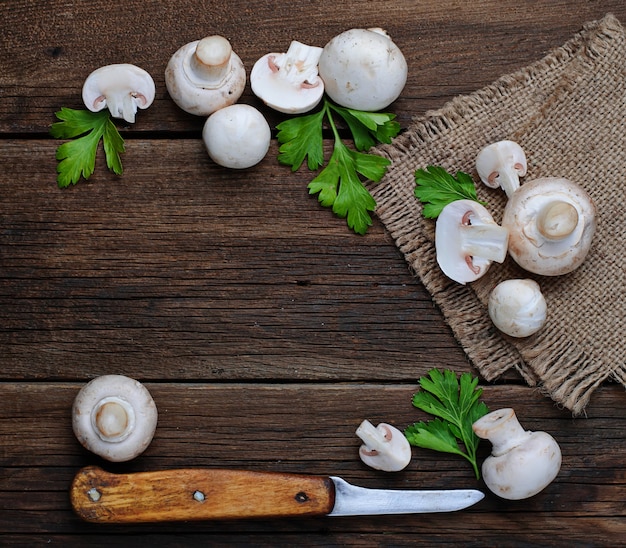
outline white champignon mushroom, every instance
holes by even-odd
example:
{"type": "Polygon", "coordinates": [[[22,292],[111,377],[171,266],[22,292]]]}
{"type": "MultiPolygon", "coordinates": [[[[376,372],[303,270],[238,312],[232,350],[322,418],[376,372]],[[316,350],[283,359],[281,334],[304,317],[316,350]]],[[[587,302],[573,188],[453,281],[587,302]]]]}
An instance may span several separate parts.
{"type": "Polygon", "coordinates": [[[83,84],[82,93],[83,102],[88,109],[93,112],[98,112],[107,107],[114,118],[123,118],[126,122],[135,123],[137,108],[146,109],[151,105],[155,97],[155,84],[149,73],[143,69],[131,64],[112,64],[101,67],[90,74],[83,84]]]}
{"type": "Polygon", "coordinates": [[[244,104],[236,104],[221,109],[212,114],[205,123],[202,135],[209,156],[216,163],[224,167],[236,169],[244,169],[254,166],[264,158],[269,149],[271,138],[271,130],[269,124],[261,113],[252,106],[244,104]]]}
{"type": "Polygon", "coordinates": [[[438,264],[446,276],[462,284],[476,280],[485,274],[493,260],[501,264],[506,257],[508,237],[508,230],[497,224],[485,207],[475,201],[469,200],[457,200],[446,205],[438,216],[436,224],[435,243],[438,264]]]}
{"type": "Polygon", "coordinates": [[[476,168],[479,176],[484,184],[491,188],[496,188],[501,187],[505,192],[509,199],[520,186],[519,178],[525,176],[527,171],[527,162],[525,153],[521,146],[513,141],[505,140],[490,144],[481,150],[476,159],[476,168]]]}
{"type": "Polygon", "coordinates": [[[341,106],[364,111],[375,111],[385,108],[398,98],[407,81],[408,69],[405,58],[401,51],[384,30],[379,28],[369,29],[350,29],[331,39],[324,47],[319,62],[319,73],[325,85],[327,95],[341,106]]]}
{"type": "Polygon", "coordinates": [[[519,500],[534,496],[550,484],[557,476],[561,466],[562,458],[560,447],[554,438],[546,432],[524,430],[520,424],[513,409],[507,408],[491,412],[476,421],[472,427],[478,437],[489,440],[492,444],[491,456],[486,458],[482,466],[483,479],[490,490],[504,499],[519,500]]]}
{"type": "Polygon", "coordinates": [[[387,423],[380,423],[376,428],[371,422],[364,420],[356,430],[356,434],[364,442],[359,449],[360,458],[367,465],[378,470],[393,472],[402,470],[409,464],[411,457],[411,448],[409,442],[401,431],[387,423]]]}
{"type": "Polygon", "coordinates": [[[184,111],[199,116],[207,116],[220,109],[235,103],[243,93],[246,82],[245,68],[240,58],[232,49],[230,42],[222,36],[214,35],[184,45],[171,56],[165,71],[165,81],[168,92],[173,101],[184,111]]]}
{"type": "Polygon", "coordinates": [[[504,210],[502,223],[509,231],[509,253],[520,266],[530,272],[543,275],[554,276],[569,273],[580,266],[588,254],[596,227],[596,208],[590,196],[581,186],[565,178],[547,177],[524,183],[508,202],[504,210]]]}
{"type": "Polygon", "coordinates": [[[80,443],[88,450],[112,462],[123,462],[135,458],[147,448],[153,438],[157,423],[158,415],[156,406],[148,390],[138,381],[122,375],[105,375],[93,379],[80,390],[73,403],[73,430],[80,443]]]}
{"type": "Polygon", "coordinates": [[[545,324],[547,317],[547,305],[538,283],[530,279],[510,279],[499,283],[491,292],[488,302],[488,313],[493,323],[500,331],[513,337],[527,337],[539,331],[545,324]]]}
{"type": "Polygon", "coordinates": [[[309,46],[297,41],[292,41],[286,53],[269,53],[260,58],[254,65],[250,75],[250,82],[253,93],[261,99],[266,104],[277,111],[290,114],[294,114],[306,112],[314,108],[320,101],[324,92],[324,83],[318,75],[318,64],[320,56],[323,50],[319,47],[309,46]]]}

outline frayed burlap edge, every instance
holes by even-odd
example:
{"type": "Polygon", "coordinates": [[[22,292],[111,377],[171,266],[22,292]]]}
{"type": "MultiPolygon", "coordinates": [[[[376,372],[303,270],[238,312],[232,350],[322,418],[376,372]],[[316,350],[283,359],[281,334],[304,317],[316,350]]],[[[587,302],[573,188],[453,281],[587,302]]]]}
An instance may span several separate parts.
{"type": "MultiPolygon", "coordinates": [[[[493,380],[509,369],[515,368],[529,385],[537,386],[559,404],[569,409],[576,415],[583,413],[593,391],[605,380],[611,378],[626,385],[626,365],[620,363],[611,371],[579,348],[572,348],[556,335],[540,335],[533,338],[532,345],[511,340],[497,332],[490,321],[484,304],[487,287],[476,284],[465,286],[449,281],[436,266],[436,253],[434,247],[434,223],[423,218],[420,204],[414,196],[413,170],[429,164],[441,165],[451,171],[473,171],[473,158],[465,157],[458,151],[442,151],[432,156],[433,144],[456,131],[470,119],[489,117],[498,120],[491,133],[485,129],[484,143],[495,141],[502,135],[513,135],[524,131],[519,126],[507,127],[506,114],[497,112],[499,108],[505,108],[508,101],[523,89],[542,81],[559,80],[559,85],[567,85],[565,69],[570,63],[586,63],[611,47],[611,42],[624,34],[619,21],[609,14],[604,19],[586,24],[580,33],[536,63],[501,78],[493,84],[468,96],[457,97],[442,108],[415,119],[409,128],[391,144],[378,147],[377,152],[391,160],[392,164],[383,181],[370,189],[377,203],[376,212],[404,255],[412,271],[420,278],[440,309],[469,358],[486,380],[493,380]],[[543,354],[549,349],[548,359],[529,359],[529,353],[543,354]]],[[[539,85],[533,91],[537,117],[555,94],[549,82],[545,90],[539,85]]],[[[486,198],[482,185],[478,189],[479,197],[486,198]]],[[[494,195],[489,193],[489,201],[494,202],[494,195]]]]}

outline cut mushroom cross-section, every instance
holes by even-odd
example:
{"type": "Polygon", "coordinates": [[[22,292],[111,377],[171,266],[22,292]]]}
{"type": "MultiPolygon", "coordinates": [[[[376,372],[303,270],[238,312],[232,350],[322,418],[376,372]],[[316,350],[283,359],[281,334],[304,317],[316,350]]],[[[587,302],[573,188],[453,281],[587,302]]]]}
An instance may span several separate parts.
{"type": "Polygon", "coordinates": [[[324,90],[324,83],[318,75],[318,62],[323,48],[303,44],[297,41],[292,41],[286,53],[269,53],[260,58],[254,65],[250,75],[251,90],[267,105],[280,112],[294,114],[306,112],[314,108],[321,100],[324,90]]]}
{"type": "Polygon", "coordinates": [[[393,426],[382,422],[375,427],[371,422],[364,420],[357,429],[356,434],[364,441],[359,451],[360,458],[365,464],[375,469],[390,472],[402,471],[409,463],[411,458],[411,448],[409,442],[402,432],[393,426]]]}
{"type": "Polygon", "coordinates": [[[489,145],[482,150],[478,155],[476,159],[476,169],[483,183],[490,188],[495,188],[502,187],[509,199],[520,186],[519,177],[526,175],[527,169],[527,162],[525,153],[519,144],[509,140],[503,140],[489,145]]]}
{"type": "Polygon", "coordinates": [[[113,64],[101,67],[90,74],[83,84],[82,93],[83,102],[88,109],[93,112],[98,112],[107,107],[114,118],[123,118],[126,122],[135,123],[137,108],[146,109],[151,105],[155,97],[155,84],[149,73],[133,64],[113,64]]]}
{"type": "Polygon", "coordinates": [[[492,261],[502,263],[506,257],[508,241],[508,231],[496,223],[486,208],[477,202],[470,200],[457,200],[445,206],[439,216],[436,223],[435,244],[438,264],[446,276],[462,284],[476,280],[486,273],[492,261]]]}

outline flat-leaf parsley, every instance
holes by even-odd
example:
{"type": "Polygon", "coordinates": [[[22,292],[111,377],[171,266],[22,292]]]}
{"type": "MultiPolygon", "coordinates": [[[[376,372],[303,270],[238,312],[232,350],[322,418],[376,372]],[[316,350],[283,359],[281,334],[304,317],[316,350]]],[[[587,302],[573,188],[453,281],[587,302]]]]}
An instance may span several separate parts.
{"type": "Polygon", "coordinates": [[[474,183],[470,175],[459,170],[455,177],[439,166],[427,166],[426,170],[418,169],[415,173],[415,196],[424,204],[423,215],[427,218],[436,218],[444,207],[454,201],[462,199],[470,199],[486,205],[478,200],[474,183]]]}
{"type": "Polygon", "coordinates": [[[59,146],[56,153],[56,159],[60,161],[57,166],[57,182],[59,187],[63,188],[78,182],[81,176],[85,179],[89,178],[94,171],[96,155],[99,143],[102,138],[107,167],[117,175],[121,175],[123,170],[120,155],[124,150],[124,141],[112,120],[108,110],[96,112],[63,108],[54,115],[61,121],[53,123],[50,128],[50,132],[53,137],[61,139],[73,139],[59,146]]]}
{"type": "Polygon", "coordinates": [[[480,440],[473,431],[472,424],[490,411],[480,399],[483,389],[477,388],[478,378],[473,378],[470,373],[462,373],[459,380],[453,371],[432,369],[427,376],[419,378],[419,384],[422,390],[414,394],[412,402],[414,407],[438,417],[427,422],[418,422],[405,429],[405,435],[411,445],[442,452],[456,454],[464,457],[472,464],[477,480],[480,476],[477,461],[476,453],[480,440]]]}
{"type": "Polygon", "coordinates": [[[398,134],[400,127],[393,114],[365,112],[338,106],[324,97],[322,109],[312,114],[289,119],[278,124],[279,163],[290,166],[295,172],[306,159],[309,170],[314,171],[323,166],[324,160],[322,129],[325,117],[334,137],[334,148],[327,165],[308,185],[309,193],[318,195],[318,200],[322,206],[331,208],[335,214],[347,220],[348,226],[358,234],[364,234],[372,223],[369,213],[375,209],[376,202],[363,184],[363,179],[379,182],[390,162],[387,158],[365,152],[376,143],[388,143],[398,134]],[[356,150],[351,149],[343,143],[333,118],[334,113],[343,119],[351,132],[356,150]]]}

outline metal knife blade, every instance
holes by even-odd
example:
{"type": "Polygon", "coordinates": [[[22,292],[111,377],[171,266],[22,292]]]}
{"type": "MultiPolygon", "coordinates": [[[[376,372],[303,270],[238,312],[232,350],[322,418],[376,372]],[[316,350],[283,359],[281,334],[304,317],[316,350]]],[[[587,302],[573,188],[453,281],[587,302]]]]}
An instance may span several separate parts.
{"type": "Polygon", "coordinates": [[[391,490],[366,488],[352,485],[339,477],[331,476],[336,488],[335,504],[329,516],[347,516],[381,514],[400,514],[445,512],[458,511],[473,505],[484,498],[484,494],[480,491],[473,489],[439,490],[391,490]]]}
{"type": "Polygon", "coordinates": [[[379,490],[352,486],[343,479],[335,477],[219,469],[184,469],[124,474],[111,474],[98,467],[85,467],[78,472],[71,485],[70,496],[73,508],[77,515],[86,521],[100,523],[139,523],[173,521],[290,517],[301,516],[334,516],[445,512],[463,509],[481,500],[484,494],[475,490],[414,491],[404,490],[379,490]]]}

